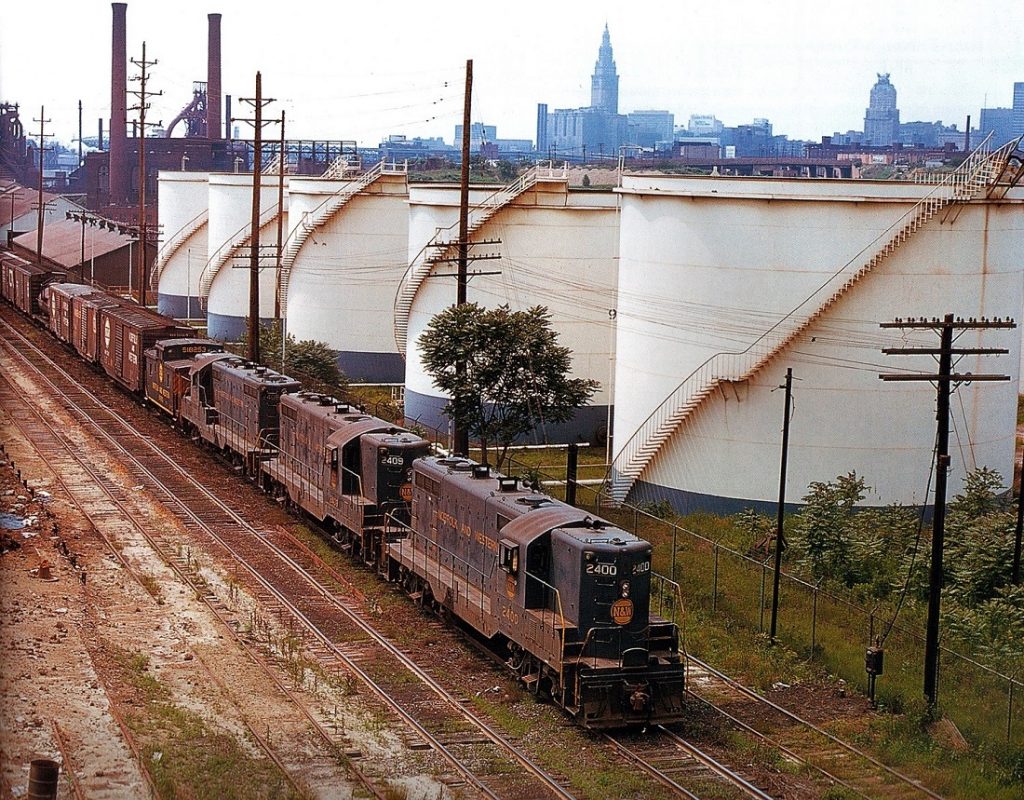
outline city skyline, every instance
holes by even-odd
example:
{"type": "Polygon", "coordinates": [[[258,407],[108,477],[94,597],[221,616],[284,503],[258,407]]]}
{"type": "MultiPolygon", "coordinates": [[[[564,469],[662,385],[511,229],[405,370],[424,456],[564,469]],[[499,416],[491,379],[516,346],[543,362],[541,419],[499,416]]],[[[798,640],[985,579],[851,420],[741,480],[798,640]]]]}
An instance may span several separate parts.
{"type": "MultiPolygon", "coordinates": [[[[962,127],[968,113],[976,127],[981,107],[1010,107],[1014,82],[1024,78],[1024,9],[983,2],[966,18],[938,13],[933,4],[866,2],[852,12],[823,10],[805,3],[735,4],[728,19],[707,8],[669,9],[641,18],[609,3],[547,7],[531,1],[518,4],[518,17],[473,12],[461,4],[444,16],[420,4],[389,5],[389,17],[353,20],[352,15],[327,8],[271,24],[239,1],[182,0],[170,18],[153,3],[128,2],[128,56],[138,58],[145,38],[148,57],[158,59],[150,84],[165,95],[154,99],[149,118],[169,122],[191,97],[192,81],[206,79],[206,13],[223,13],[224,93],[250,97],[256,69],[263,71],[264,94],[279,99],[268,113],[288,112],[288,138],[355,138],[363,145],[375,145],[388,134],[450,138],[461,117],[464,59],[474,58],[474,120],[497,126],[499,137],[535,139],[536,103],[545,102],[552,108],[584,107],[589,103],[596,48],[608,24],[619,76],[619,112],[666,108],[683,125],[691,114],[712,114],[733,126],[761,116],[792,138],[815,140],[832,132],[861,129],[867,97],[878,73],[889,73],[898,90],[901,120],[939,120],[962,127]]],[[[84,136],[95,136],[97,117],[109,119],[110,3],[57,1],[41,12],[22,6],[0,9],[0,99],[19,103],[30,134],[41,104],[59,139],[66,142],[77,136],[77,101],[83,99],[84,136]],[[34,65],[31,38],[44,43],[46,70],[34,65]]]]}

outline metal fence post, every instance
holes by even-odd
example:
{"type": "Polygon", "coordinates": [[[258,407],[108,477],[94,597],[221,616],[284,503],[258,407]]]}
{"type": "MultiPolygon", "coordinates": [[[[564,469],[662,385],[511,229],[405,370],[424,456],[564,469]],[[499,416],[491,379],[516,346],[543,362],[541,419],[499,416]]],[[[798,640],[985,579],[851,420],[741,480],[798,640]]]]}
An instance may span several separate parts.
{"type": "Polygon", "coordinates": [[[816,628],[818,601],[818,587],[815,586],[813,591],[812,602],[812,616],[811,639],[811,656],[813,659],[816,649],[816,628]]]}
{"type": "Polygon", "coordinates": [[[717,611],[718,578],[719,572],[719,547],[716,542],[713,549],[714,553],[713,588],[712,603],[712,610],[717,611]]]}
{"type": "Polygon", "coordinates": [[[675,581],[676,554],[677,538],[677,527],[673,522],[672,529],[672,541],[671,564],[670,576],[671,580],[675,581]]]}
{"type": "Polygon", "coordinates": [[[633,533],[638,536],[639,522],[639,509],[634,507],[634,518],[633,533]]]}
{"type": "Polygon", "coordinates": [[[767,570],[766,564],[762,562],[762,570],[760,596],[759,631],[763,633],[764,629],[764,609],[765,593],[767,570]]]}
{"type": "Polygon", "coordinates": [[[1009,680],[1008,704],[1007,723],[1007,730],[1006,737],[1008,744],[1011,740],[1012,722],[1012,717],[1014,686],[1014,682],[1011,677],[1009,680]]]}

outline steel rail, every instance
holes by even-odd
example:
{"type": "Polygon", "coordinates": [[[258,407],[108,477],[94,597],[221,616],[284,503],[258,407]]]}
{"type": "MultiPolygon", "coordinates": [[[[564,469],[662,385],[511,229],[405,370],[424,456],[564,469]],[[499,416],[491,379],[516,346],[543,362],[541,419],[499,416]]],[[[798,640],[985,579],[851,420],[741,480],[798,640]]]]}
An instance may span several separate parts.
{"type": "MultiPolygon", "coordinates": [[[[510,743],[499,733],[469,710],[376,629],[343,603],[291,557],[190,475],[147,437],[134,430],[130,423],[77,381],[39,348],[4,320],[4,326],[22,340],[24,344],[48,362],[50,367],[76,386],[76,390],[130,434],[136,443],[140,443],[198,491],[287,565],[304,581],[417,677],[462,718],[468,721],[490,741],[506,752],[518,764],[532,774],[558,797],[570,800],[574,797],[539,766],[510,743]]],[[[435,736],[429,732],[379,686],[366,672],[338,647],[291,601],[182,501],[127,447],[76,404],[79,413],[87,423],[116,448],[159,488],[172,506],[176,507],[219,544],[283,607],[326,648],[364,682],[369,688],[482,793],[490,797],[498,797],[435,736]]],[[[22,353],[9,345],[10,350],[36,371],[44,381],[71,403],[71,398],[22,353]]]]}
{"type": "MultiPolygon", "coordinates": [[[[866,761],[900,782],[935,800],[943,800],[942,796],[922,785],[916,780],[894,768],[885,764],[880,760],[791,711],[779,705],[692,655],[687,654],[687,659],[711,675],[741,694],[758,703],[766,706],[801,726],[818,734],[844,750],[866,761]]],[[[692,690],[688,688],[688,692],[699,698],[692,690]]],[[[693,684],[688,680],[688,687],[693,684]]]]}

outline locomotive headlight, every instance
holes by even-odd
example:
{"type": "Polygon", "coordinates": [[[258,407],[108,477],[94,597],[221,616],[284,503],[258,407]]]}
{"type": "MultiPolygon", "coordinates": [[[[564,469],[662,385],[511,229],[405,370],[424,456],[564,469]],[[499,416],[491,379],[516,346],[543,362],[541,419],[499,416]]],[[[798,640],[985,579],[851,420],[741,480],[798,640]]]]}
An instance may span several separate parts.
{"type": "Polygon", "coordinates": [[[623,581],[620,585],[621,593],[621,597],[628,598],[630,589],[629,581],[623,581]]]}

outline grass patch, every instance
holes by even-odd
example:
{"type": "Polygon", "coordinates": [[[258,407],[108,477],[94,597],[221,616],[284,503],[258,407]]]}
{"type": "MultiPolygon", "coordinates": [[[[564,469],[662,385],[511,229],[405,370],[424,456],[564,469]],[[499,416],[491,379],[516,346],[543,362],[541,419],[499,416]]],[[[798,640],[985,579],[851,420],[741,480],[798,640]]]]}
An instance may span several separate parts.
{"type": "Polygon", "coordinates": [[[306,800],[308,795],[296,791],[277,767],[267,759],[253,756],[230,734],[213,728],[199,715],[174,703],[171,692],[149,671],[147,656],[116,650],[113,657],[122,686],[132,697],[132,709],[125,714],[125,721],[138,745],[146,766],[154,780],[159,796],[205,800],[306,800]]]}

